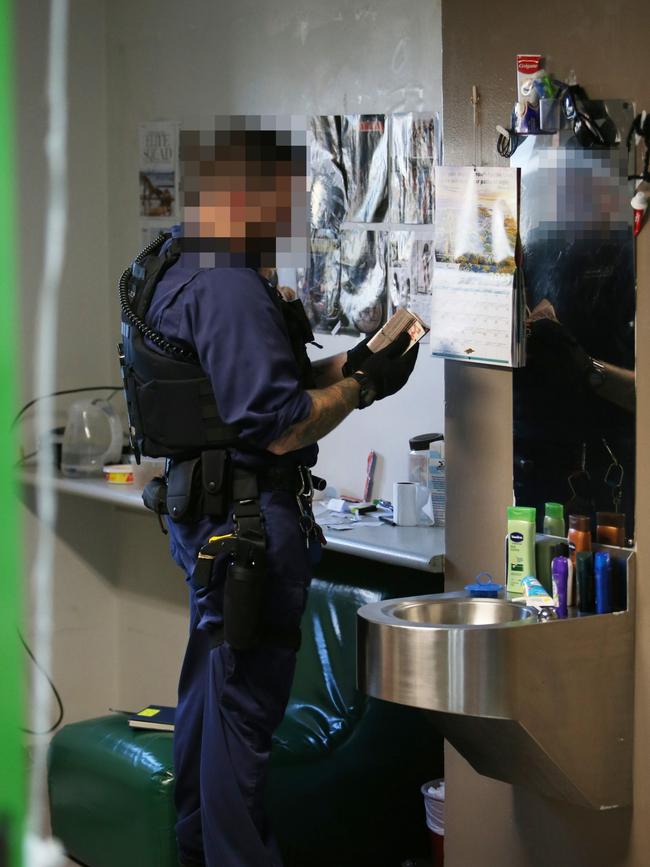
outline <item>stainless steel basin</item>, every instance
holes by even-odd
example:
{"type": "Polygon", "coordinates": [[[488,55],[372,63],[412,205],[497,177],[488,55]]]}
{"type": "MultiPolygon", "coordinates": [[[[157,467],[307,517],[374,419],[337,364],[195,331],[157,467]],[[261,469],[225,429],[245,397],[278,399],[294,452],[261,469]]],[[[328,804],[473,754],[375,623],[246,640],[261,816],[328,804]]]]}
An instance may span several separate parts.
{"type": "Polygon", "coordinates": [[[484,626],[502,624],[520,621],[535,621],[537,617],[535,610],[515,603],[498,599],[484,599],[467,597],[438,599],[426,597],[399,601],[385,606],[383,612],[412,623],[418,623],[434,626],[484,626]]]}
{"type": "Polygon", "coordinates": [[[362,606],[358,613],[358,675],[360,687],[374,696],[413,706],[445,712],[508,718],[511,711],[511,691],[506,672],[509,633],[527,630],[538,623],[536,609],[500,599],[477,599],[458,593],[430,595],[383,601],[362,606]]]}
{"type": "Polygon", "coordinates": [[[627,574],[628,610],[614,614],[538,622],[536,609],[505,600],[473,599],[458,593],[429,595],[375,602],[358,609],[358,687],[373,697],[433,711],[438,728],[479,773],[510,783],[532,787],[541,794],[601,810],[631,803],[632,721],[634,654],[634,553],[620,550],[617,555],[627,574]]]}

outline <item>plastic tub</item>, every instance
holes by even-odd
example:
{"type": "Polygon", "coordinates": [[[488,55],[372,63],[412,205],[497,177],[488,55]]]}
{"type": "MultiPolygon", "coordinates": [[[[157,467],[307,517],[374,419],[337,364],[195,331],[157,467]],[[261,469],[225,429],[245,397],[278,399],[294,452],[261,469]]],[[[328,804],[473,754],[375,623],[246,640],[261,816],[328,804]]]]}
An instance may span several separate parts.
{"type": "Polygon", "coordinates": [[[432,861],[433,867],[444,867],[444,819],[445,785],[444,779],[436,779],[426,783],[420,788],[424,798],[427,828],[430,834],[432,850],[432,861]]]}
{"type": "Polygon", "coordinates": [[[133,484],[134,480],[134,466],[131,464],[116,464],[112,465],[105,465],[103,468],[104,479],[108,482],[114,484],[133,484]]]}

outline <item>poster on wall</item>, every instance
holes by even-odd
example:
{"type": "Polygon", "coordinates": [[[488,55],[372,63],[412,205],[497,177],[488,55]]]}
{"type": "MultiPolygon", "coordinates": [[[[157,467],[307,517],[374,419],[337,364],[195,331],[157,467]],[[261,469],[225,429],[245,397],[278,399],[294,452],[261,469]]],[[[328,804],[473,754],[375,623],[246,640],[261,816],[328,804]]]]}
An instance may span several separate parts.
{"type": "Polygon", "coordinates": [[[520,326],[522,300],[519,282],[516,278],[515,248],[518,229],[518,171],[511,168],[437,167],[435,171],[436,216],[435,223],[435,261],[432,293],[430,343],[433,354],[466,361],[516,367],[523,362],[522,330],[520,326]]]}
{"type": "Polygon", "coordinates": [[[336,332],[355,334],[371,334],[378,330],[386,320],[387,304],[386,281],[386,247],[387,233],[379,231],[368,231],[364,229],[346,229],[341,232],[340,260],[341,264],[340,302],[341,314],[339,322],[336,327],[336,332]]]}
{"type": "Polygon", "coordinates": [[[438,118],[432,114],[405,113],[392,115],[391,120],[390,151],[390,199],[389,220],[393,223],[416,224],[432,224],[434,217],[434,168],[440,161],[440,140],[438,118]]]}
{"type": "MultiPolygon", "coordinates": [[[[306,271],[297,268],[295,277],[298,296],[303,303],[314,332],[333,334],[371,334],[378,330],[385,321],[388,307],[386,284],[386,249],[387,233],[350,227],[335,233],[321,230],[311,234],[308,266],[306,271]]],[[[291,281],[291,276],[283,272],[282,277],[291,281]]]]}
{"type": "Polygon", "coordinates": [[[166,229],[178,220],[178,123],[167,121],[155,121],[139,124],[139,213],[142,238],[155,238],[161,229],[166,229]]]}
{"type": "Polygon", "coordinates": [[[354,222],[380,222],[384,220],[388,205],[388,149],[387,116],[382,115],[344,115],[342,119],[341,141],[342,159],[347,179],[347,211],[346,220],[354,222]]]}
{"type": "Polygon", "coordinates": [[[310,118],[307,140],[308,144],[309,164],[308,170],[309,180],[309,222],[312,231],[325,230],[334,232],[338,231],[346,216],[347,208],[347,199],[342,167],[341,144],[341,116],[315,116],[310,118]]]}
{"type": "MultiPolygon", "coordinates": [[[[433,233],[427,236],[411,231],[393,230],[388,233],[387,247],[388,319],[398,307],[406,308],[416,313],[428,326],[430,322],[434,264],[433,233]]],[[[421,341],[428,342],[428,335],[421,341]]]]}
{"type": "Polygon", "coordinates": [[[307,268],[305,273],[297,270],[296,278],[298,295],[304,306],[313,330],[330,334],[340,321],[340,243],[338,232],[323,230],[311,231],[307,268]]]}

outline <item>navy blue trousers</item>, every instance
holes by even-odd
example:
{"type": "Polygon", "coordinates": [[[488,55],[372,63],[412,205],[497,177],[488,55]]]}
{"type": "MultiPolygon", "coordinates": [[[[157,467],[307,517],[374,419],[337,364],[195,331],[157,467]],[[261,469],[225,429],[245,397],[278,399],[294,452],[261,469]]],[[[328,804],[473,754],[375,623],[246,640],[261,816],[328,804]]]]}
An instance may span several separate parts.
{"type": "MultiPolygon", "coordinates": [[[[282,720],[288,701],[295,669],[296,653],[289,649],[265,645],[250,651],[235,651],[226,643],[212,648],[209,628],[221,623],[226,563],[216,563],[213,586],[207,591],[190,586],[190,635],[180,677],[174,741],[176,829],[181,864],[211,867],[281,867],[281,858],[267,822],[264,806],[265,788],[273,732],[282,720]]],[[[298,626],[305,607],[310,570],[309,552],[299,526],[296,499],[287,493],[275,492],[262,494],[262,509],[267,537],[268,591],[265,619],[272,626],[290,628],[298,626]]],[[[228,526],[213,528],[216,533],[227,531],[228,526]]]]}

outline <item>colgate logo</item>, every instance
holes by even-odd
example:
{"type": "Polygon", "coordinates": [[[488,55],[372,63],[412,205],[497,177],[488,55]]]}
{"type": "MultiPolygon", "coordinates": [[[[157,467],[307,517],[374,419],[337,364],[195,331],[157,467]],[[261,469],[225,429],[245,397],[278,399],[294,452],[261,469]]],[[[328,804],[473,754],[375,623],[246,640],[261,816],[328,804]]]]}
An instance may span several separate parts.
{"type": "Polygon", "coordinates": [[[528,55],[524,56],[518,56],[517,64],[519,72],[529,74],[537,72],[541,67],[541,55],[528,55]]]}

